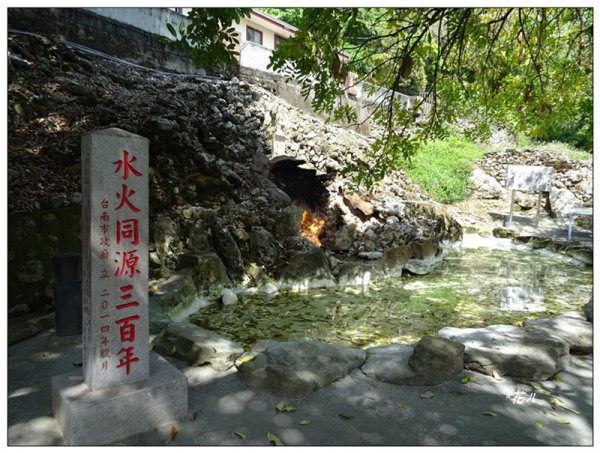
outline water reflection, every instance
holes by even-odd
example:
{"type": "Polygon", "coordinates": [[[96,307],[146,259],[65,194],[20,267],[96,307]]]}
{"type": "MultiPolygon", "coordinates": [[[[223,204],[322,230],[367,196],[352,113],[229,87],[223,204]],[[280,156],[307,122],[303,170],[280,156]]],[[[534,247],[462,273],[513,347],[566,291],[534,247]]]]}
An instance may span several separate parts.
{"type": "Polygon", "coordinates": [[[502,259],[499,265],[502,269],[508,285],[500,290],[500,309],[508,311],[517,311],[540,312],[545,310],[544,288],[540,284],[544,281],[548,267],[539,262],[517,263],[507,259],[502,259]]]}
{"type": "Polygon", "coordinates": [[[545,310],[544,303],[544,290],[540,287],[507,287],[500,290],[500,306],[502,310],[511,311],[518,311],[539,312],[545,310]]]}

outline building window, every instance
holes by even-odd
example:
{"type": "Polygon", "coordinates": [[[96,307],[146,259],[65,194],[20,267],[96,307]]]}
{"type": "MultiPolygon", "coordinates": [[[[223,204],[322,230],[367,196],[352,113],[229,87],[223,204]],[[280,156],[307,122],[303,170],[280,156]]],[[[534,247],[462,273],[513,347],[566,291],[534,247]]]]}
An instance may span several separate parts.
{"type": "Polygon", "coordinates": [[[275,50],[279,45],[280,44],[285,41],[285,38],[282,37],[278,35],[275,35],[274,46],[275,50]]]}
{"type": "Polygon", "coordinates": [[[249,41],[262,45],[263,41],[263,36],[262,32],[255,29],[251,27],[247,26],[246,35],[246,41],[249,41]]]}

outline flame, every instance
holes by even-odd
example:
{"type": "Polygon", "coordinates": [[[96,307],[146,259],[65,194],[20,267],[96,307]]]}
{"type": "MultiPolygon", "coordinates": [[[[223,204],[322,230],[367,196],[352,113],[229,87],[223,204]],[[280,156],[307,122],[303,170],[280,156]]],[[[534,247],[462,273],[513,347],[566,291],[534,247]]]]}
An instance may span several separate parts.
{"type": "Polygon", "coordinates": [[[325,225],[325,220],[317,217],[313,217],[307,210],[304,210],[301,224],[300,229],[300,234],[312,242],[316,245],[320,247],[321,243],[319,237],[325,225]]]}

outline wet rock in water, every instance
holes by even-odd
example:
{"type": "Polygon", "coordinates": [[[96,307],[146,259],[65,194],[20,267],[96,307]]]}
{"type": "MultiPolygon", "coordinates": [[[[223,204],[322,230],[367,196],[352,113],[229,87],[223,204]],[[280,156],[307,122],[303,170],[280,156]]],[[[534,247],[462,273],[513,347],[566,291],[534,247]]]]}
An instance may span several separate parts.
{"type": "Polygon", "coordinates": [[[495,325],[484,328],[463,328],[445,327],[438,332],[439,336],[461,343],[465,345],[464,359],[466,368],[486,374],[491,376],[494,372],[501,375],[537,380],[547,379],[567,367],[570,359],[568,344],[562,339],[539,332],[529,332],[517,327],[506,325],[495,325]]]}
{"type": "Polygon", "coordinates": [[[499,238],[513,238],[517,236],[518,234],[517,230],[514,228],[497,227],[492,230],[492,232],[493,236],[499,238]]]}
{"type": "Polygon", "coordinates": [[[236,294],[233,290],[225,288],[221,292],[221,301],[224,306],[236,304],[238,302],[238,298],[236,294]]]}
{"type": "Polygon", "coordinates": [[[412,250],[412,258],[419,260],[424,260],[436,255],[438,248],[437,244],[434,240],[429,239],[423,240],[416,241],[411,244],[412,250]]]}
{"type": "Polygon", "coordinates": [[[329,266],[329,261],[323,250],[319,248],[306,252],[298,252],[292,256],[287,264],[279,273],[279,278],[285,280],[300,280],[308,278],[321,279],[334,279],[329,266]]]}
{"type": "Polygon", "coordinates": [[[315,341],[293,341],[289,342],[259,341],[253,347],[252,351],[241,357],[236,364],[244,379],[249,385],[267,389],[278,396],[293,398],[302,398],[344,376],[362,365],[366,358],[365,351],[344,346],[328,344],[315,341]]]}
{"type": "Polygon", "coordinates": [[[188,322],[176,322],[170,324],[160,336],[155,339],[154,350],[160,354],[172,356],[183,360],[191,366],[210,365],[217,370],[224,371],[234,366],[236,360],[243,352],[242,346],[226,338],[188,322]]]}
{"type": "Polygon", "coordinates": [[[523,322],[527,332],[540,332],[560,338],[568,344],[572,354],[591,354],[593,351],[593,327],[591,323],[586,321],[581,315],[573,312],[569,312],[552,319],[536,319],[523,322]]]}
{"type": "Polygon", "coordinates": [[[373,252],[358,252],[357,256],[362,259],[369,260],[375,260],[379,259],[383,257],[383,252],[375,251],[371,251],[373,252]]]}
{"type": "Polygon", "coordinates": [[[376,347],[368,349],[368,357],[361,369],[365,375],[384,382],[403,385],[437,385],[446,381],[463,370],[463,359],[464,345],[444,338],[428,336],[424,336],[416,345],[407,345],[395,344],[376,347]]]}
{"type": "Polygon", "coordinates": [[[591,299],[584,305],[584,312],[586,317],[586,321],[593,322],[593,298],[589,298],[591,299]]]}

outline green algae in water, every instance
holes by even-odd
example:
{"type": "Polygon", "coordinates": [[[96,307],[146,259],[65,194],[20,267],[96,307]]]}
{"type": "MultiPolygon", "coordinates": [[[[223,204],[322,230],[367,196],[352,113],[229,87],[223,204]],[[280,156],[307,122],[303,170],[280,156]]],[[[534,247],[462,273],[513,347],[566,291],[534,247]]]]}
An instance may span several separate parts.
{"type": "Polygon", "coordinates": [[[262,339],[281,341],[308,339],[357,347],[365,347],[393,343],[414,343],[424,335],[435,335],[443,326],[466,327],[483,327],[495,324],[520,325],[523,321],[540,317],[552,317],[568,311],[580,311],[592,294],[593,271],[591,267],[577,266],[532,251],[476,249],[449,255],[430,274],[423,276],[405,276],[371,284],[368,288],[315,289],[300,293],[284,292],[270,296],[262,295],[242,296],[238,304],[228,306],[212,305],[201,310],[191,318],[197,325],[216,332],[248,347],[262,339]]]}

